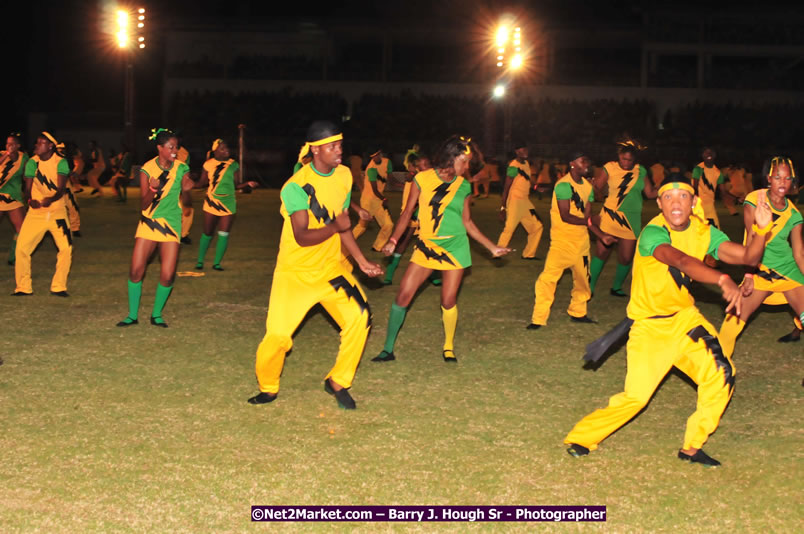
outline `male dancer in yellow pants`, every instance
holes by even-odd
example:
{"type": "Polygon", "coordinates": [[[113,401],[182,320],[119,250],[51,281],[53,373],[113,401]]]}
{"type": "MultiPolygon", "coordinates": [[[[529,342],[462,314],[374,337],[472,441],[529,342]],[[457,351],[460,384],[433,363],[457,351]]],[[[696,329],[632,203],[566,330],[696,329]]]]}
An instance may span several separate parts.
{"type": "Polygon", "coordinates": [[[528,234],[527,243],[521,255],[522,259],[532,260],[536,258],[536,253],[543,231],[543,226],[528,196],[533,183],[533,179],[528,161],[528,147],[520,142],[515,147],[516,158],[509,163],[507,170],[500,211],[501,218],[504,218],[504,228],[497,241],[497,247],[507,247],[518,225],[522,224],[528,234]]]}
{"type": "Polygon", "coordinates": [[[343,136],[333,123],[317,120],[308,129],[307,138],[314,160],[297,171],[285,184],[280,193],[282,203],[280,211],[284,220],[270,297],[265,335],[257,350],[256,371],[260,393],[248,400],[252,404],[265,404],[276,400],[285,356],[292,346],[292,335],[314,304],[320,303],[341,328],[341,345],[335,364],[325,378],[325,390],[335,396],[339,406],[345,409],[355,409],[356,405],[349,392],[369,332],[371,316],[364,292],[357,281],[341,262],[341,241],[362,270],[368,276],[380,276],[383,272],[379,265],[366,260],[351,234],[348,212],[353,178],[349,169],[341,164],[343,136]]]}
{"type": "MultiPolygon", "coordinates": [[[[724,355],[717,338],[717,331],[699,312],[689,291],[690,280],[719,285],[725,300],[729,301],[728,310],[741,308],[741,291],[729,276],[709,267],[701,261],[707,254],[731,264],[751,264],[761,257],[764,247],[764,239],[757,239],[747,248],[729,241],[723,232],[693,214],[694,191],[688,179],[676,174],[668,177],[659,190],[658,203],[662,213],[653,218],[640,234],[634,261],[631,296],[626,313],[632,324],[627,345],[627,372],[624,391],[612,397],[607,408],[595,411],[577,423],[564,440],[571,456],[583,456],[596,449],[599,443],[632,418],[645,406],[664,377],[674,365],[698,384],[697,409],[688,420],[682,449],[677,453],[680,459],[713,467],[721,464],[706,454],[701,447],[718,425],[733,392],[735,370],[731,360],[724,355]]],[[[757,221],[762,229],[771,223],[771,214],[766,202],[757,212],[757,221]]]]}
{"type": "Polygon", "coordinates": [[[587,303],[591,296],[589,277],[590,242],[587,227],[608,244],[614,243],[615,238],[602,232],[599,228],[591,223],[591,204],[594,200],[593,185],[586,179],[591,169],[591,160],[582,152],[577,152],[571,155],[570,172],[558,180],[554,188],[551,211],[550,245],[543,270],[535,284],[535,299],[531,322],[527,329],[535,330],[546,324],[555,296],[556,284],[567,268],[572,271],[573,285],[568,313],[573,322],[588,323],[594,322],[587,315],[587,303]]]}
{"type": "Polygon", "coordinates": [[[17,240],[17,257],[15,265],[16,288],[13,296],[24,296],[33,294],[31,274],[31,255],[43,238],[46,232],[50,232],[58,249],[56,270],[51,283],[51,294],[67,298],[67,280],[71,265],[72,253],[72,242],[64,199],[66,185],[70,171],[67,161],[56,152],[57,141],[49,132],[42,132],[37,139],[33,157],[27,162],[24,174],[25,184],[29,206],[17,240]]]}
{"type": "MultiPolygon", "coordinates": [[[[393,170],[391,161],[383,156],[383,152],[379,150],[370,156],[371,160],[365,171],[365,182],[361,192],[360,207],[368,211],[380,226],[380,230],[372,246],[375,251],[380,252],[393,231],[394,225],[387,207],[387,199],[383,193],[393,170]]],[[[352,233],[356,240],[367,230],[368,222],[360,218],[352,233]]]]}

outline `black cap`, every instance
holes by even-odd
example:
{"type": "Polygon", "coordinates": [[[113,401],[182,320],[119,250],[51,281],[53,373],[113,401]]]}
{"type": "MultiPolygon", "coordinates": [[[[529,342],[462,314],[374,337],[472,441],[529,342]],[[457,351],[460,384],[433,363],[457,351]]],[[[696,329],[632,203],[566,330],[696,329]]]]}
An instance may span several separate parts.
{"type": "Polygon", "coordinates": [[[577,159],[582,157],[587,156],[586,152],[581,150],[576,150],[570,153],[568,161],[571,162],[577,159]]]}

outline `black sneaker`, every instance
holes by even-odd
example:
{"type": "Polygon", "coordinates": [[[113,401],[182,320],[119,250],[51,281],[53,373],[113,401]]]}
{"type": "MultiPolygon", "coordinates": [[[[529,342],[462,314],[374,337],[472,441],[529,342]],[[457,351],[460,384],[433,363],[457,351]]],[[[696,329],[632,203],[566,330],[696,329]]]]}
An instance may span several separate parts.
{"type": "Polygon", "coordinates": [[[28,293],[20,291],[15,291],[15,292],[10,295],[12,296],[19,297],[28,296],[32,296],[33,293],[28,293]]]}
{"type": "Polygon", "coordinates": [[[55,296],[62,297],[67,297],[71,296],[66,292],[68,291],[64,290],[63,291],[59,291],[57,292],[51,291],[50,294],[55,296]]]}
{"type": "Polygon", "coordinates": [[[628,297],[628,294],[624,293],[621,289],[610,289],[610,294],[611,296],[620,297],[628,297]]]}
{"type": "Polygon", "coordinates": [[[125,327],[138,324],[138,320],[136,319],[131,319],[130,317],[126,317],[121,321],[116,324],[117,327],[125,327]]]}
{"type": "Polygon", "coordinates": [[[707,467],[716,467],[721,465],[721,463],[715,459],[710,457],[700,448],[694,455],[690,455],[686,454],[681,451],[678,452],[678,458],[684,461],[688,461],[692,463],[699,463],[707,467]]]}
{"type": "Polygon", "coordinates": [[[249,398],[247,402],[253,405],[266,404],[272,402],[277,399],[277,394],[272,394],[265,392],[260,392],[259,394],[253,397],[249,398]]]}
{"type": "Polygon", "coordinates": [[[217,271],[224,271],[224,267],[223,269],[220,264],[214,264],[212,268],[217,271]]]}
{"type": "Polygon", "coordinates": [[[536,330],[540,329],[543,325],[536,324],[534,323],[530,323],[526,328],[526,329],[531,330],[536,330]]]}
{"type": "Polygon", "coordinates": [[[800,341],[801,331],[796,329],[789,333],[779,338],[777,341],[781,343],[785,343],[796,342],[800,341]]]}
{"type": "Polygon", "coordinates": [[[567,450],[568,454],[576,458],[588,455],[590,451],[589,449],[583,446],[576,444],[570,444],[567,450]]]}
{"type": "Polygon", "coordinates": [[[383,350],[380,354],[371,360],[372,361],[377,362],[381,362],[392,361],[396,359],[394,353],[383,350]]]}
{"type": "Polygon", "coordinates": [[[578,317],[570,316],[572,322],[581,323],[595,324],[598,323],[585,315],[586,316],[578,317]]]}
{"type": "Polygon", "coordinates": [[[336,399],[340,408],[347,410],[352,410],[356,409],[356,404],[346,388],[335,391],[331,384],[331,378],[324,381],[324,388],[326,392],[334,396],[336,399]]]}
{"type": "Polygon", "coordinates": [[[192,240],[189,236],[185,236],[180,239],[180,243],[183,244],[188,245],[192,244],[192,240]]]}

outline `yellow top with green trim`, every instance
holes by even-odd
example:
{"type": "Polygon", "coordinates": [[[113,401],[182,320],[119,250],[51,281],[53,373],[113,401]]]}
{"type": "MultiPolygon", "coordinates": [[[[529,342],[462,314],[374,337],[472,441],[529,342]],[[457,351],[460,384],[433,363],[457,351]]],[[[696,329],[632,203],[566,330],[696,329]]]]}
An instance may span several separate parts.
{"type": "Polygon", "coordinates": [[[471,194],[471,185],[462,177],[456,177],[450,182],[442,181],[435,169],[430,169],[419,173],[414,178],[414,182],[420,191],[418,202],[419,235],[420,239],[432,239],[436,240],[451,238],[460,235],[467,235],[462,216],[464,203],[467,196],[471,194]]]}
{"type": "Polygon", "coordinates": [[[699,198],[704,204],[713,205],[715,201],[715,193],[718,185],[725,183],[725,176],[719,168],[715,165],[711,167],[706,167],[704,162],[700,162],[692,171],[692,178],[699,181],[697,194],[699,198]]]}
{"type": "Polygon", "coordinates": [[[506,173],[507,177],[512,178],[513,181],[509,189],[508,196],[508,200],[517,199],[521,199],[528,198],[530,190],[530,185],[531,169],[527,159],[523,164],[516,159],[513,159],[508,165],[506,173]]]}
{"type": "Polygon", "coordinates": [[[584,240],[589,241],[587,225],[580,225],[568,224],[562,220],[558,205],[558,200],[569,200],[569,214],[583,219],[588,205],[595,200],[592,184],[586,179],[581,176],[581,183],[575,182],[570,174],[565,174],[556,184],[554,188],[550,214],[551,220],[551,228],[550,232],[551,240],[569,240],[573,241],[584,240]]]}
{"type": "Polygon", "coordinates": [[[384,192],[388,179],[393,171],[393,166],[390,159],[382,157],[380,163],[376,163],[374,159],[371,159],[365,170],[365,185],[363,189],[364,194],[368,193],[373,195],[371,188],[370,182],[377,182],[377,189],[381,195],[384,192]]]}
{"type": "MultiPolygon", "coordinates": [[[[55,152],[48,160],[43,161],[36,155],[29,159],[26,164],[24,173],[25,179],[32,179],[31,199],[39,201],[52,196],[58,192],[59,176],[64,176],[66,185],[66,179],[69,175],[70,171],[67,161],[55,152]]],[[[40,211],[52,212],[60,218],[66,217],[66,207],[64,195],[47,207],[31,208],[40,211]]]]}
{"type": "Polygon", "coordinates": [[[624,170],[617,161],[612,161],[605,164],[604,168],[608,175],[608,194],[603,206],[614,211],[641,213],[643,204],[642,192],[645,185],[644,181],[647,174],[646,169],[638,164],[635,164],[634,168],[628,171],[624,170]]]}
{"type": "MultiPolygon", "coordinates": [[[[800,212],[790,200],[785,197],[785,207],[781,210],[776,209],[768,200],[772,213],[772,227],[769,233],[761,261],[761,265],[757,276],[768,277],[781,276],[804,284],[804,277],[795,260],[790,242],[790,234],[795,226],[801,225],[804,221],[800,212]]],[[[744,202],[756,208],[758,200],[759,191],[764,191],[767,195],[768,189],[754,190],[746,196],[744,202]]]]}
{"type": "Polygon", "coordinates": [[[317,229],[333,222],[337,216],[348,209],[351,197],[352,177],[350,170],[343,165],[339,165],[327,174],[320,173],[312,163],[305,165],[284,184],[280,192],[281,204],[280,211],[284,220],[281,235],[276,270],[281,271],[306,272],[325,271],[338,268],[341,263],[341,242],[340,235],[336,233],[317,245],[305,246],[299,245],[295,238],[290,217],[294,213],[301,210],[308,210],[308,229],[317,229]]]}
{"type": "MultiPolygon", "coordinates": [[[[0,203],[5,203],[9,204],[15,201],[22,202],[22,177],[29,159],[26,153],[20,151],[15,162],[10,159],[0,165],[0,203]]],[[[5,151],[1,154],[5,155],[5,151]]]]}

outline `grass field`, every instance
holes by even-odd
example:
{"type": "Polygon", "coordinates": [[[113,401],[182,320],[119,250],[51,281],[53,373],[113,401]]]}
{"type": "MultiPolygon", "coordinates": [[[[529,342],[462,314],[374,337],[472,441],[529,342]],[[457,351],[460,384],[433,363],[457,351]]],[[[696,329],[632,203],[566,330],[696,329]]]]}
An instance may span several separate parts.
{"type": "MultiPolygon", "coordinates": [[[[126,280],[137,216],[135,199],[122,206],[109,198],[82,198],[82,238],[76,238],[67,300],[48,295],[56,249],[48,237],[33,258],[34,297],[13,299],[13,267],[0,266],[0,314],[4,328],[0,374],[0,532],[185,531],[189,532],[406,531],[533,531],[540,527],[558,531],[667,532],[800,532],[802,528],[802,344],[783,345],[774,341],[793,326],[787,310],[762,311],[737,344],[737,390],[719,428],[704,448],[725,464],[714,471],[676,460],[686,421],[697,405],[694,387],[676,374],[670,373],[645,411],[584,459],[573,459],[561,442],[573,423],[623,389],[625,350],[612,355],[597,372],[581,368],[584,345],[623,319],[626,300],[607,296],[615,265],[607,264],[589,312],[600,324],[576,326],[566,316],[571,278],[564,276],[547,328],[528,332],[535,280],[544,264],[512,257],[496,263],[475,246],[474,265],[462,288],[457,343],[458,366],[443,364],[438,289],[427,286],[415,300],[396,346],[397,362],[379,364],[368,361],[382,349],[389,309],[406,263],[400,267],[393,287],[365,283],[375,322],[352,392],[359,409],[343,412],[321,386],[337,351],[338,333],[320,310],[313,311],[298,332],[284,371],[279,399],[271,405],[251,406],[245,400],[256,392],[254,353],[262,336],[281,223],[277,191],[259,191],[239,199],[239,211],[222,272],[211,271],[212,245],[204,278],[178,278],[164,315],[170,329],[148,326],[159,267],[152,263],[145,281],[140,325],[121,330],[114,324],[126,315],[126,280]],[[605,524],[445,523],[250,523],[250,505],[607,505],[605,524]]],[[[502,226],[496,219],[499,196],[477,201],[474,212],[479,227],[495,240],[502,226]]],[[[700,310],[717,326],[723,313],[717,292],[697,286],[700,310]]],[[[201,227],[200,202],[196,204],[193,246],[183,246],[179,271],[193,270],[201,227]]],[[[726,230],[734,239],[741,234],[739,218],[720,213],[726,230]]],[[[0,243],[10,242],[11,225],[1,222],[0,243]]],[[[367,250],[377,230],[373,226],[359,242],[367,250]]],[[[520,228],[511,245],[521,251],[526,237],[520,228]]],[[[536,201],[538,212],[547,220],[548,202],[536,201]]],[[[544,258],[549,241],[547,232],[537,255],[544,258]]],[[[392,214],[397,215],[400,199],[392,196],[392,214]]],[[[644,219],[657,212],[651,202],[644,219]]]]}

